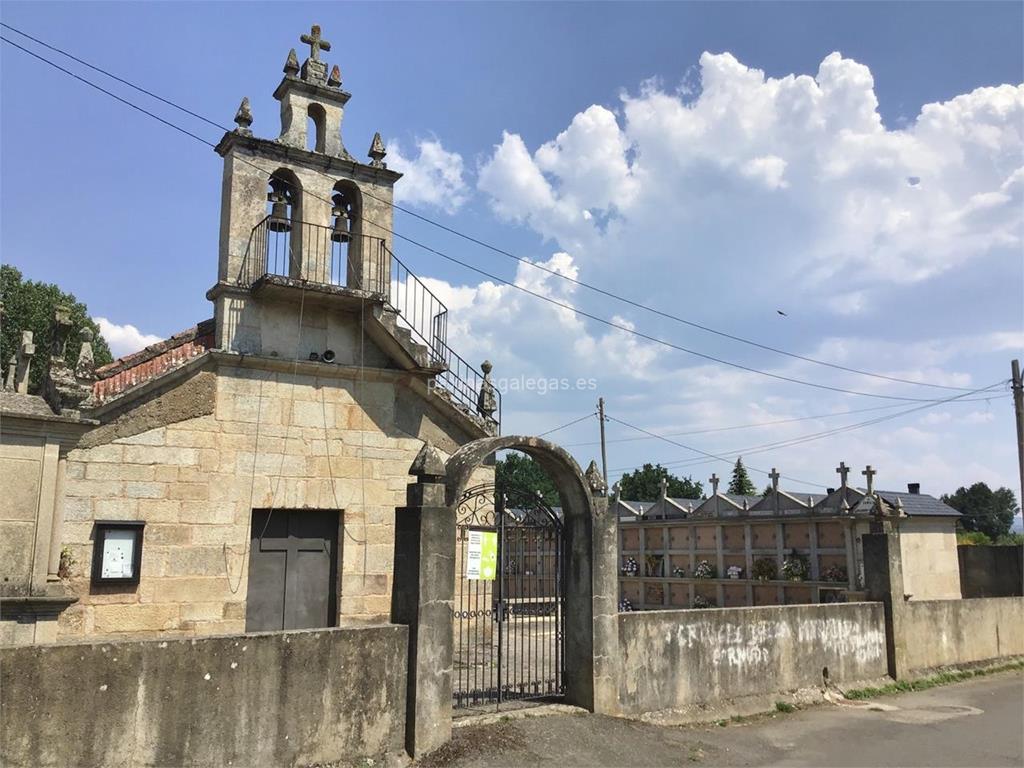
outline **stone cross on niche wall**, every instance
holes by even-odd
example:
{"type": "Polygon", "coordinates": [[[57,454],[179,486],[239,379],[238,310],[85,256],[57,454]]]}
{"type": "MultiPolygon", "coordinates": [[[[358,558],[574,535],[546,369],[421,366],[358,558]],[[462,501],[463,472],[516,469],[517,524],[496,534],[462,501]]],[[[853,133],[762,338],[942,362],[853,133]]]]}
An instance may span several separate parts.
{"type": "Polygon", "coordinates": [[[861,472],[867,479],[867,495],[872,495],[873,491],[873,478],[877,471],[872,469],[871,465],[867,465],[865,469],[861,472]]]}
{"type": "Polygon", "coordinates": [[[717,496],[718,492],[719,483],[720,481],[716,474],[713,473],[710,479],[711,484],[713,489],[713,496],[717,496]]]}
{"type": "Polygon", "coordinates": [[[847,486],[847,479],[850,469],[846,466],[844,462],[840,462],[839,468],[838,466],[835,471],[841,476],[841,486],[844,490],[847,486]]]}
{"type": "Polygon", "coordinates": [[[328,41],[321,39],[321,29],[319,25],[312,25],[310,34],[303,34],[300,38],[301,42],[310,46],[310,59],[316,62],[320,60],[319,54],[320,50],[331,51],[331,45],[328,41]]]}
{"type": "Polygon", "coordinates": [[[773,491],[777,492],[779,483],[780,475],[774,466],[769,474],[769,478],[771,479],[773,491]]]}

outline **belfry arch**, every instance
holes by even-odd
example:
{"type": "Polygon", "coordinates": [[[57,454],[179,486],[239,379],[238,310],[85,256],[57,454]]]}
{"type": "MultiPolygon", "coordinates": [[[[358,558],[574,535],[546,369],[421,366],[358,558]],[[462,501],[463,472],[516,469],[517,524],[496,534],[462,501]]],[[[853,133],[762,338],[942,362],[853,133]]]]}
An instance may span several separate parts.
{"type": "Polygon", "coordinates": [[[452,712],[453,640],[456,546],[456,506],[471,482],[474,471],[499,450],[517,450],[533,458],[556,485],[562,506],[562,546],[564,550],[564,664],[565,702],[596,712],[613,713],[617,707],[615,663],[617,638],[616,520],[609,514],[605,485],[593,462],[585,474],[565,449],[538,437],[514,435],[479,439],[462,446],[446,460],[430,443],[425,444],[409,471],[417,479],[408,489],[407,506],[396,511],[396,545],[392,621],[409,625],[409,663],[407,697],[407,748],[414,756],[438,747],[450,738],[452,712]]]}

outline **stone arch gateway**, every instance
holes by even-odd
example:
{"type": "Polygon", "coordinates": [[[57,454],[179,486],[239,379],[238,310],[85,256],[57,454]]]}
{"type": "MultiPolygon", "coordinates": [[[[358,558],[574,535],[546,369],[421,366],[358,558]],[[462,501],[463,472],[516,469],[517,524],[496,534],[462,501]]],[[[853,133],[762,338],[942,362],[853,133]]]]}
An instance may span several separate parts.
{"type": "Polygon", "coordinates": [[[409,654],[406,737],[409,754],[421,755],[445,743],[451,735],[453,649],[452,624],[455,590],[456,534],[456,506],[471,482],[472,473],[499,450],[519,450],[535,459],[557,486],[563,511],[564,583],[565,606],[563,623],[565,656],[563,670],[566,702],[595,712],[612,713],[617,709],[617,677],[615,667],[617,636],[616,522],[609,512],[605,490],[596,467],[584,474],[573,457],[561,447],[537,437],[512,435],[479,439],[462,446],[447,460],[429,443],[423,447],[409,471],[417,480],[409,486],[407,507],[396,511],[396,550],[392,621],[409,625],[409,654]]]}

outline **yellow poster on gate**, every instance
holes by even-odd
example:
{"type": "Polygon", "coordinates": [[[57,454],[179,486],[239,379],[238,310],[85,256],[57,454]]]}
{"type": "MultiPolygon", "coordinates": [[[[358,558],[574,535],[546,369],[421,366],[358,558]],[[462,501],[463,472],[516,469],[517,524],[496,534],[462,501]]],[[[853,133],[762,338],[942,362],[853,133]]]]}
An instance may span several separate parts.
{"type": "Polygon", "coordinates": [[[466,562],[466,578],[473,580],[494,580],[497,572],[497,533],[484,531],[469,531],[467,539],[466,562]]]}

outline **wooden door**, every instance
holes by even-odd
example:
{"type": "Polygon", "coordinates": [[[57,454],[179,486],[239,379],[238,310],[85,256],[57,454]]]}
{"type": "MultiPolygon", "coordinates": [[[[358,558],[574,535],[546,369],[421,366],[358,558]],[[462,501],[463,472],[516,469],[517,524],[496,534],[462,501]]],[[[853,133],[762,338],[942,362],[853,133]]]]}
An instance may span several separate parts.
{"type": "Polygon", "coordinates": [[[339,516],[337,511],[282,510],[253,510],[246,615],[246,632],[327,627],[336,625],[337,603],[337,540],[339,516]]]}

